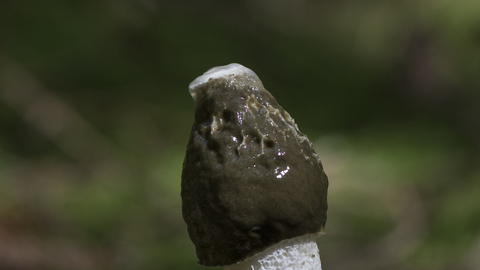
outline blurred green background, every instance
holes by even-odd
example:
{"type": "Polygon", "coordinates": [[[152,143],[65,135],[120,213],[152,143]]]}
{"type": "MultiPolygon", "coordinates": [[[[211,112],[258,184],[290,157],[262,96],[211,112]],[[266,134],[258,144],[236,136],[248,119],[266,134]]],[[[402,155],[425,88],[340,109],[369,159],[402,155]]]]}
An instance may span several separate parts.
{"type": "Polygon", "coordinates": [[[362,269],[480,269],[480,0],[313,1],[309,0],[175,0],[28,1],[2,0],[0,4],[0,270],[51,269],[197,269],[195,252],[181,215],[180,178],[184,153],[193,119],[194,104],[188,92],[188,83],[211,67],[238,62],[254,70],[283,107],[295,118],[300,128],[314,144],[330,179],[327,233],[318,240],[324,270],[362,269]]]}

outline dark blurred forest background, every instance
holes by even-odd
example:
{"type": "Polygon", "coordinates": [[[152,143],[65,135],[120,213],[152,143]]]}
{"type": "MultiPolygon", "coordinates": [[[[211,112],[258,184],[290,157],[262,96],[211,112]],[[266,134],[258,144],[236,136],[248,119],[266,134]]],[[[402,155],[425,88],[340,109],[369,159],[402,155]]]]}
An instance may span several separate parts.
{"type": "Polygon", "coordinates": [[[313,1],[309,0],[175,0],[26,1],[2,0],[0,4],[0,270],[74,269],[200,269],[181,214],[180,183],[181,170],[195,105],[188,92],[188,83],[211,67],[237,62],[255,70],[267,88],[293,117],[314,144],[330,179],[327,233],[318,240],[324,270],[369,269],[480,269],[480,0],[313,1]]]}

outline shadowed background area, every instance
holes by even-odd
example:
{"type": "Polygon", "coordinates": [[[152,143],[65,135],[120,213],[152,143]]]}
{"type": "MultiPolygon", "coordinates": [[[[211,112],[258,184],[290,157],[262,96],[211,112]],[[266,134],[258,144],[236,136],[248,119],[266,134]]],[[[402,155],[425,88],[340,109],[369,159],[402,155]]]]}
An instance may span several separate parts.
{"type": "Polygon", "coordinates": [[[318,240],[323,267],[327,270],[360,269],[480,269],[480,259],[480,1],[469,0],[321,1],[299,0],[246,0],[242,1],[184,0],[21,1],[5,0],[0,3],[0,269],[12,270],[47,269],[197,269],[195,252],[181,215],[180,178],[185,149],[193,120],[194,103],[188,92],[188,83],[211,67],[236,62],[251,68],[312,141],[330,179],[328,217],[325,235],[318,240]]]}

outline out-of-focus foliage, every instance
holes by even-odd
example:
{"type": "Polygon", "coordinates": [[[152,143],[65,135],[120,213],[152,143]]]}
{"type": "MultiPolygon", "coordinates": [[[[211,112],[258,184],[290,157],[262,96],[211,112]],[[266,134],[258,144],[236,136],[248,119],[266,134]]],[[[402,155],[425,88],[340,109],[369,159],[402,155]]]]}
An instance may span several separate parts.
{"type": "Polygon", "coordinates": [[[297,0],[247,0],[243,1],[183,0],[21,1],[3,0],[0,7],[0,269],[197,269],[194,249],[181,216],[180,179],[183,156],[193,118],[194,105],[187,91],[189,82],[211,67],[236,62],[252,68],[314,143],[330,180],[327,234],[318,240],[324,269],[480,269],[480,0],[317,1],[297,0]]]}

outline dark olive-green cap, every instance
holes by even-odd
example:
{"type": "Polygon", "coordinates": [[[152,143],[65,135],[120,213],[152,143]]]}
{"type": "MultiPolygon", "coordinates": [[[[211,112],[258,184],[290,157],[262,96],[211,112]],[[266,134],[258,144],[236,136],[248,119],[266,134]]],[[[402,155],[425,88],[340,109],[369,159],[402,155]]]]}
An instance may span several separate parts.
{"type": "Polygon", "coordinates": [[[261,252],[270,246],[283,240],[307,234],[323,232],[326,221],[328,179],[310,141],[298,128],[293,118],[278,104],[276,100],[263,86],[257,75],[252,71],[238,64],[232,64],[211,69],[190,84],[190,90],[196,105],[195,118],[187,148],[183,166],[181,188],[183,217],[187,225],[189,235],[196,248],[198,263],[204,266],[221,266],[230,265],[244,260],[261,252]]]}

